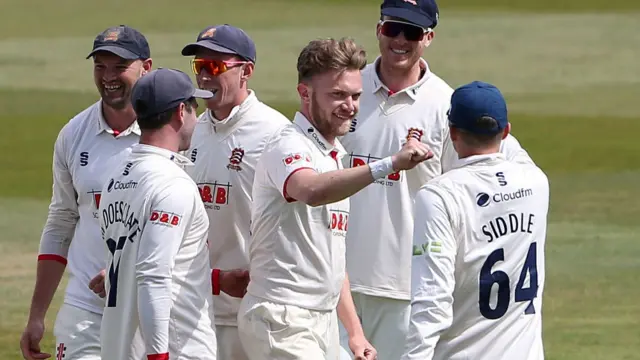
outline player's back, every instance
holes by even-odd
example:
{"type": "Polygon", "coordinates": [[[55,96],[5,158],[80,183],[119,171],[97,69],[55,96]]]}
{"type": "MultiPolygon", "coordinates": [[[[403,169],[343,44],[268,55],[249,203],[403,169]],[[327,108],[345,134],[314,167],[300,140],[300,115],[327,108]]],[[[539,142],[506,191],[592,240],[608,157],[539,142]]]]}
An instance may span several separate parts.
{"type": "MultiPolygon", "coordinates": [[[[169,274],[171,285],[171,306],[168,330],[169,353],[172,359],[192,358],[199,355],[203,359],[215,359],[215,333],[212,326],[213,312],[211,293],[209,258],[206,243],[208,220],[196,186],[180,166],[189,164],[188,160],[165,150],[144,145],[135,145],[131,154],[119,169],[114,169],[111,180],[105,185],[100,210],[101,226],[108,250],[107,295],[101,331],[102,354],[113,360],[128,359],[135,332],[144,322],[141,311],[147,311],[153,304],[145,304],[139,296],[141,284],[147,276],[155,287],[163,283],[162,274],[169,274]],[[174,255],[170,270],[157,264],[157,277],[146,268],[158,256],[150,244],[145,242],[143,233],[152,231],[153,227],[161,227],[162,245],[172,249],[174,255]],[[172,194],[177,194],[180,198],[166,201],[172,194]]],[[[148,348],[153,339],[145,339],[148,348]]]]}
{"type": "Polygon", "coordinates": [[[513,359],[534,360],[543,359],[541,312],[543,291],[545,280],[545,258],[544,254],[549,200],[549,187],[547,177],[537,166],[506,161],[501,155],[494,155],[488,160],[482,160],[453,170],[433,181],[446,191],[445,203],[449,199],[452,207],[454,236],[457,240],[458,249],[455,261],[455,286],[453,294],[453,321],[449,329],[442,334],[436,347],[434,359],[509,360],[513,359]]]}

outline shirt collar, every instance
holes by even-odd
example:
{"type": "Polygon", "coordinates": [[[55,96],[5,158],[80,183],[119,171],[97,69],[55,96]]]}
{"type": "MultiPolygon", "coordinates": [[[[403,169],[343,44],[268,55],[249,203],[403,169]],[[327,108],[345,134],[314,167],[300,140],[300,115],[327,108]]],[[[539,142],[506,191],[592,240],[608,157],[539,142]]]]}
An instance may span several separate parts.
{"type": "Polygon", "coordinates": [[[327,141],[324,137],[309,121],[302,113],[296,112],[293,123],[298,126],[303,133],[320,149],[322,153],[326,155],[330,155],[332,151],[335,151],[337,157],[341,157],[347,152],[336,138],[335,145],[333,145],[327,141]]]}
{"type": "Polygon", "coordinates": [[[502,153],[495,153],[491,154],[473,155],[465,158],[459,159],[454,163],[452,168],[460,168],[466,166],[483,163],[490,164],[497,162],[506,160],[506,156],[502,153]]]}
{"type": "Polygon", "coordinates": [[[212,112],[208,108],[205,112],[205,118],[210,122],[212,126],[212,130],[216,132],[227,132],[231,130],[236,125],[251,106],[258,102],[258,100],[253,90],[249,90],[249,94],[245,100],[240,104],[234,107],[227,118],[219,120],[214,117],[212,112]]]}
{"type": "Polygon", "coordinates": [[[424,73],[422,77],[414,84],[404,89],[395,93],[392,93],[379,77],[377,69],[380,62],[381,57],[379,55],[373,63],[372,79],[373,83],[372,89],[372,93],[376,93],[383,90],[390,96],[398,94],[405,93],[412,99],[414,100],[417,98],[417,94],[420,87],[427,81],[431,74],[428,64],[423,58],[420,58],[420,66],[424,69],[424,73]]]}
{"type": "Polygon", "coordinates": [[[191,166],[194,164],[189,159],[182,155],[174,152],[170,150],[151,145],[138,143],[132,146],[132,153],[136,154],[147,155],[159,155],[168,159],[172,161],[179,166],[191,166]]]}
{"type": "Polygon", "coordinates": [[[136,135],[140,136],[141,132],[137,121],[134,121],[128,128],[116,135],[116,133],[107,123],[102,110],[102,100],[97,102],[96,110],[98,113],[98,118],[99,120],[97,125],[96,134],[97,135],[101,134],[102,132],[106,132],[111,135],[115,137],[126,136],[132,133],[136,134],[136,135]]]}

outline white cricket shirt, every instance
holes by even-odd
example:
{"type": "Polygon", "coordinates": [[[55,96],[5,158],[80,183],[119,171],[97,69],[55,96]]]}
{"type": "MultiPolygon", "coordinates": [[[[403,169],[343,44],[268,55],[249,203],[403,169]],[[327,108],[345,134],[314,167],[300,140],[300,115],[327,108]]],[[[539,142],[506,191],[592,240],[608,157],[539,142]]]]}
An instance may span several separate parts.
{"type": "Polygon", "coordinates": [[[182,167],[192,165],[188,159],[171,151],[152,146],[137,144],[124,163],[108,172],[110,179],[103,189],[103,195],[99,210],[100,224],[108,255],[106,286],[106,305],[101,326],[102,359],[128,360],[134,335],[138,329],[144,340],[147,354],[169,353],[171,359],[191,359],[216,360],[216,339],[213,324],[212,289],[207,245],[208,219],[196,185],[182,167]]]}
{"type": "MultiPolygon", "coordinates": [[[[351,197],[350,229],[347,236],[347,267],[352,291],[374,296],[410,300],[411,255],[413,224],[413,201],[416,191],[428,181],[454,166],[458,157],[450,141],[447,114],[453,89],[439,77],[430,71],[426,62],[421,60],[425,75],[415,84],[392,95],[379,78],[375,69],[379,58],[363,70],[363,92],[360,98],[360,109],[348,133],[340,139],[348,154],[343,159],[344,167],[353,167],[366,164],[397,153],[409,137],[424,142],[434,154],[434,158],[420,164],[412,170],[398,172],[376,181],[351,197]]],[[[507,153],[510,158],[518,155],[525,159],[530,159],[513,137],[509,136],[502,143],[501,151],[507,153]]]]}
{"type": "MultiPolygon", "coordinates": [[[[241,268],[249,269],[248,248],[250,241],[250,233],[252,190],[256,164],[268,140],[277,130],[291,123],[286,117],[258,100],[255,94],[252,90],[249,97],[232,111],[228,118],[221,121],[213,119],[209,109],[201,115],[191,141],[191,147],[186,154],[195,165],[186,169],[197,184],[209,218],[209,244],[211,267],[226,270],[241,268]]],[[[235,298],[222,292],[214,298],[215,324],[237,326],[237,314],[241,299],[235,298]]]]}
{"type": "Polygon", "coordinates": [[[293,123],[285,127],[267,146],[257,165],[253,190],[252,224],[252,241],[250,245],[250,270],[251,280],[248,287],[248,293],[271,302],[302,307],[312,310],[330,311],[336,308],[345,276],[345,239],[349,217],[349,203],[347,199],[330,204],[313,207],[290,198],[284,191],[287,180],[295,171],[308,168],[320,173],[342,169],[339,158],[344,155],[344,150],[338,141],[333,146],[317,131],[301,113],[296,113],[293,123]]]}
{"type": "Polygon", "coordinates": [[[491,360],[513,359],[540,360],[544,359],[541,320],[543,290],[545,282],[545,248],[549,199],[549,184],[546,175],[535,165],[506,161],[503,154],[473,156],[459,161],[459,167],[431,181],[418,191],[416,198],[416,225],[413,238],[412,289],[411,318],[404,360],[414,359],[425,360],[435,359],[460,360],[466,359],[491,360]]]}
{"type": "Polygon", "coordinates": [[[98,101],[71,119],[60,131],[54,146],[53,165],[53,180],[52,197],[46,222],[42,234],[38,260],[55,260],[68,265],[69,278],[64,297],[64,303],[95,313],[102,314],[105,301],[88,288],[89,281],[105,267],[106,263],[103,250],[104,244],[101,237],[98,218],[98,208],[101,198],[101,190],[107,179],[107,171],[119,164],[130,151],[131,146],[139,141],[140,132],[136,121],[127,129],[116,136],[114,132],[107,124],[102,114],[101,101],[98,101]]]}

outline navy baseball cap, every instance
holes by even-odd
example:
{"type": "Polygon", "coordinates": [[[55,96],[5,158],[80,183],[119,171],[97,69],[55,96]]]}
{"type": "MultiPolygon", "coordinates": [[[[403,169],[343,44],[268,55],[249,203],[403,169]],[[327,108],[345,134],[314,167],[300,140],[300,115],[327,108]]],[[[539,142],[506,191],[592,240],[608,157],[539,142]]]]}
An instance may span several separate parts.
{"type": "Polygon", "coordinates": [[[493,85],[479,81],[475,81],[461,86],[454,91],[451,98],[451,107],[448,114],[449,120],[451,126],[465,130],[472,133],[489,135],[498,133],[505,129],[508,125],[507,106],[504,98],[500,90],[493,85]],[[477,121],[483,117],[489,117],[496,120],[497,126],[492,129],[478,128],[477,121]]]}
{"type": "Polygon", "coordinates": [[[94,41],[92,50],[87,57],[87,59],[91,57],[98,51],[105,51],[110,52],[124,59],[131,60],[135,60],[140,59],[145,60],[150,58],[150,52],[149,45],[145,37],[137,30],[125,25],[109,28],[97,35],[94,41]]]}
{"type": "Polygon", "coordinates": [[[186,45],[182,50],[182,55],[187,56],[194,56],[199,48],[205,48],[213,51],[237,55],[246,60],[255,63],[256,61],[256,48],[253,40],[241,29],[227,24],[208,27],[201,31],[198,36],[196,42],[186,45]]]}
{"type": "Polygon", "coordinates": [[[417,25],[423,28],[430,28],[432,29],[436,27],[439,19],[439,11],[435,0],[383,0],[381,7],[381,14],[387,16],[396,17],[417,25]]]}
{"type": "Polygon", "coordinates": [[[172,69],[160,68],[150,72],[139,79],[133,87],[131,96],[132,104],[138,118],[145,118],[160,114],[177,106],[181,103],[193,97],[198,98],[207,99],[213,97],[212,92],[195,88],[189,76],[183,72],[172,69]]]}

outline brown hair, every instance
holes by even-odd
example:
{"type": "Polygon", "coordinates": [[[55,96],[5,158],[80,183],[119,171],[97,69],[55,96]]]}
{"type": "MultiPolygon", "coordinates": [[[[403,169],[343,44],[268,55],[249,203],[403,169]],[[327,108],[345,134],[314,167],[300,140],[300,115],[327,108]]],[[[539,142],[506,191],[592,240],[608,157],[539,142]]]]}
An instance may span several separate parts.
{"type": "MultiPolygon", "coordinates": [[[[468,145],[474,147],[481,147],[492,146],[501,143],[503,132],[502,130],[495,134],[480,134],[472,133],[463,129],[459,129],[460,137],[463,142],[468,145]]],[[[481,116],[476,122],[475,127],[479,129],[490,131],[490,130],[498,128],[498,123],[494,118],[487,116],[481,116]]]]}
{"type": "Polygon", "coordinates": [[[366,53],[364,49],[349,38],[343,38],[336,40],[332,38],[320,39],[311,41],[301,52],[297,60],[298,80],[300,82],[307,81],[315,75],[324,73],[329,71],[336,70],[341,72],[347,70],[361,70],[367,65],[366,53]]]}

